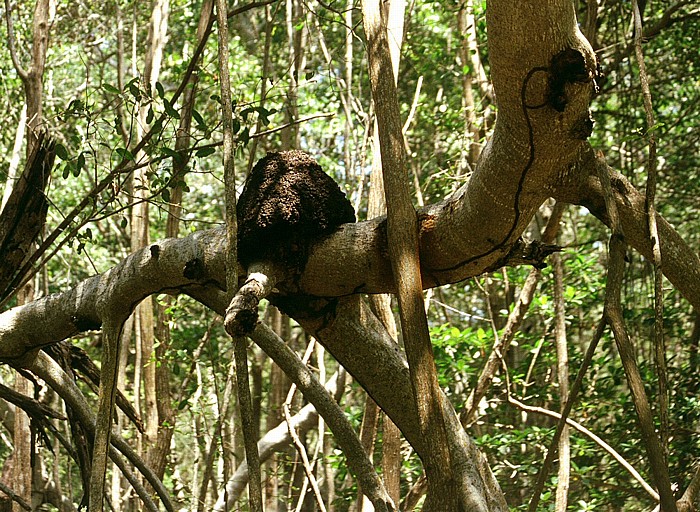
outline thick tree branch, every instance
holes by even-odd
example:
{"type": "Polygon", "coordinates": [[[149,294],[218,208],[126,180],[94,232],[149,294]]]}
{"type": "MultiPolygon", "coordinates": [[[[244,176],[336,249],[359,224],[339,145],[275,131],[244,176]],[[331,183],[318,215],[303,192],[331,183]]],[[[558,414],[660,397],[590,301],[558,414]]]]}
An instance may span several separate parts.
{"type": "MultiPolygon", "coordinates": [[[[697,250],[690,247],[664,218],[657,213],[656,218],[662,255],[661,270],[666,277],[674,286],[696,309],[700,309],[700,259],[697,254],[697,250]]],[[[606,205],[604,192],[595,170],[599,160],[590,146],[586,145],[570,167],[562,172],[563,180],[553,195],[558,200],[583,206],[589,209],[593,215],[610,227],[612,226],[606,205]]],[[[649,235],[644,195],[634,188],[627,178],[604,163],[610,175],[614,201],[626,242],[650,261],[653,261],[652,244],[649,235]]]]}
{"type": "MultiPolygon", "coordinates": [[[[176,294],[188,287],[206,284],[224,290],[224,262],[225,232],[220,228],[196,233],[185,238],[163,240],[135,253],[106,273],[89,278],[70,290],[39,299],[27,305],[10,309],[0,314],[0,361],[19,363],[35,349],[73,336],[82,331],[100,328],[102,320],[95,306],[108,293],[121,293],[125,304],[135,304],[147,295],[168,290],[176,294]]],[[[297,283],[279,284],[280,294],[297,293],[312,296],[337,297],[359,293],[392,293],[394,289],[386,256],[383,222],[382,218],[355,224],[347,224],[312,248],[305,268],[297,283]]],[[[700,261],[694,251],[664,219],[657,214],[660,241],[665,255],[661,271],[694,307],[700,308],[700,261]]],[[[437,282],[425,268],[426,263],[440,258],[441,245],[430,242],[453,233],[470,232],[470,226],[481,222],[477,212],[454,219],[462,201],[454,197],[418,212],[424,228],[421,232],[421,259],[424,264],[424,287],[436,286],[437,282]]],[[[606,211],[604,197],[599,180],[591,173],[596,163],[592,149],[588,145],[577,158],[574,166],[567,168],[567,180],[553,193],[559,200],[585,206],[606,224],[610,222],[606,211]]],[[[611,178],[615,200],[627,242],[646,257],[651,257],[643,197],[621,174],[613,172],[611,178]]],[[[481,260],[454,271],[436,274],[446,282],[457,282],[485,272],[491,263],[481,260]]],[[[457,259],[469,259],[478,249],[464,241],[453,246],[457,259]]]]}

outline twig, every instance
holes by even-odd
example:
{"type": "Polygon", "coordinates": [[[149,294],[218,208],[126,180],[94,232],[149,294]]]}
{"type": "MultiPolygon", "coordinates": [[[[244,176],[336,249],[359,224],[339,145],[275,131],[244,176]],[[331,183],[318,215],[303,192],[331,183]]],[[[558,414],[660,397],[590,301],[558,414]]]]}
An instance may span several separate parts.
{"type": "Polygon", "coordinates": [[[536,512],[542,491],[544,487],[547,477],[557,451],[558,442],[569,414],[581,388],[584,377],[589,367],[598,344],[603,334],[606,323],[604,317],[599,323],[582,362],[575,380],[571,387],[570,394],[566,402],[562,408],[561,418],[558,423],[545,459],[539,472],[538,476],[528,508],[528,512],[536,512]]]}
{"type": "Polygon", "coordinates": [[[8,40],[8,45],[10,52],[13,65],[22,82],[26,82],[28,78],[28,71],[23,68],[17,55],[16,48],[16,44],[14,32],[14,28],[11,15],[12,11],[10,0],[5,0],[5,13],[8,32],[7,36],[8,40]]]}
{"type": "Polygon", "coordinates": [[[349,468],[357,479],[360,486],[372,502],[377,512],[388,512],[396,510],[368,456],[364,451],[357,435],[342,410],[308,368],[302,363],[297,355],[265,324],[259,324],[250,336],[280,367],[299,388],[309,402],[313,403],[333,433],[336,440],[346,456],[349,468]]]}
{"type": "MultiPolygon", "coordinates": [[[[283,405],[283,410],[289,433],[295,447],[301,458],[303,468],[307,478],[306,480],[311,486],[319,508],[322,512],[326,512],[326,508],[316,479],[305,448],[294,427],[292,421],[292,417],[290,413],[290,407],[297,388],[296,384],[292,384],[283,405]]],[[[314,349],[315,341],[312,339],[307,348],[302,361],[303,364],[307,364],[314,349]]],[[[304,492],[302,492],[300,498],[302,504],[304,492]]]]}
{"type": "MultiPolygon", "coordinates": [[[[657,502],[659,498],[658,493],[647,483],[634,467],[630,464],[611,446],[594,433],[579,423],[569,418],[566,418],[566,424],[572,427],[586,436],[596,443],[615,459],[635,480],[637,480],[647,493],[657,502]]],[[[541,414],[560,420],[563,416],[556,412],[544,408],[526,405],[508,394],[508,402],[527,412],[541,414]]]]}
{"type": "MultiPolygon", "coordinates": [[[[460,422],[466,426],[474,421],[478,405],[487,392],[500,365],[500,361],[505,357],[529,307],[541,275],[541,271],[535,268],[531,270],[523,286],[517,301],[509,315],[506,325],[499,340],[497,339],[487,360],[480,374],[476,385],[471,392],[460,415],[460,422]]],[[[542,242],[549,243],[555,239],[564,210],[564,206],[558,202],[555,206],[542,236],[542,242]]]]}
{"type": "MultiPolygon", "coordinates": [[[[285,452],[291,441],[290,428],[303,434],[313,427],[317,422],[319,415],[312,403],[306,405],[291,418],[291,424],[284,421],[267,431],[258,443],[258,448],[262,462],[266,461],[276,452],[285,452]]],[[[244,460],[236,469],[235,473],[226,484],[224,490],[220,493],[213,510],[217,512],[222,512],[233,509],[236,502],[247,484],[247,464],[244,460]]],[[[339,398],[344,386],[340,372],[336,372],[326,383],[325,387],[328,393],[339,398]]]]}
{"type": "Polygon", "coordinates": [[[418,78],[417,82],[412,103],[410,108],[409,113],[402,127],[402,131],[404,138],[415,116],[420,98],[421,91],[424,77],[422,75],[418,78]]]}
{"type": "Polygon", "coordinates": [[[25,501],[22,497],[17,494],[9,487],[0,481],[0,490],[8,496],[9,496],[12,501],[16,502],[19,506],[25,510],[32,511],[31,505],[25,501]]]}

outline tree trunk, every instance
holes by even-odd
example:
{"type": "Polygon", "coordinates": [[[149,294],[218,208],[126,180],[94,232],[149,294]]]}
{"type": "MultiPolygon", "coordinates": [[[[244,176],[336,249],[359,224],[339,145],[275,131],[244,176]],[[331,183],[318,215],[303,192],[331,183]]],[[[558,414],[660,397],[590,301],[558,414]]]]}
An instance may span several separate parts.
{"type": "MultiPolygon", "coordinates": [[[[553,257],[554,274],[555,278],[554,287],[555,313],[555,331],[557,358],[557,379],[559,386],[559,399],[562,409],[568,398],[569,392],[568,350],[567,345],[563,275],[563,264],[560,255],[556,253],[553,257]]],[[[570,481],[570,448],[569,429],[568,425],[563,427],[558,449],[559,461],[555,508],[556,512],[566,512],[567,506],[570,481]]]]}

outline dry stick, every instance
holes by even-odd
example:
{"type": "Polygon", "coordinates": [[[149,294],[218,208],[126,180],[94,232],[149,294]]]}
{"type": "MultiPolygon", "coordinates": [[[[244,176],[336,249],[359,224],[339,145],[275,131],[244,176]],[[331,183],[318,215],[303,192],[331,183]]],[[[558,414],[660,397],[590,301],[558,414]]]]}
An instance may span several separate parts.
{"type": "Polygon", "coordinates": [[[8,496],[11,500],[15,502],[23,509],[31,512],[32,508],[30,504],[26,502],[23,498],[16,493],[9,487],[0,481],[0,490],[8,496]]]}
{"type": "Polygon", "coordinates": [[[642,21],[637,0],[633,0],[632,4],[633,8],[635,32],[634,43],[636,59],[639,67],[639,74],[647,125],[646,132],[649,148],[647,167],[646,195],[645,202],[651,246],[654,272],[655,350],[655,359],[659,390],[659,404],[660,426],[659,435],[665,460],[668,456],[669,417],[668,408],[668,379],[666,363],[666,346],[663,325],[663,274],[661,270],[662,259],[660,243],[656,220],[655,199],[657,176],[656,138],[653,131],[655,123],[650,87],[642,50],[642,21]]]}
{"type": "MultiPolygon", "coordinates": [[[[223,130],[223,151],[227,236],[227,253],[226,278],[228,295],[232,298],[238,287],[237,226],[236,205],[236,179],[234,161],[234,146],[233,123],[229,66],[228,29],[226,0],[216,0],[218,31],[219,65],[223,130]]],[[[245,337],[230,333],[233,339],[237,389],[245,451],[249,477],[249,506],[253,512],[263,512],[260,462],[257,447],[256,430],[254,422],[254,413],[250,388],[247,358],[247,342],[245,337]]]]}
{"type": "Polygon", "coordinates": [[[429,448],[430,460],[424,461],[427,468],[437,482],[447,482],[452,473],[446,428],[442,412],[440,391],[425,311],[420,271],[417,216],[411,201],[398,99],[393,77],[385,71],[392,68],[389,46],[383,24],[378,0],[363,0],[362,5],[365,31],[367,36],[371,89],[377,116],[387,209],[387,234],[390,260],[396,286],[401,326],[411,381],[417,406],[420,429],[429,448]]]}
{"type": "MultiPolygon", "coordinates": [[[[567,424],[588,437],[602,448],[616,460],[634,479],[638,481],[645,491],[657,502],[659,498],[658,493],[648,484],[635,468],[620,455],[615,449],[594,433],[579,423],[569,418],[565,418],[567,424]]],[[[542,414],[556,419],[561,421],[562,415],[554,411],[539,407],[529,406],[514,398],[508,394],[508,402],[522,410],[531,413],[542,414]]]]}
{"type": "MultiPolygon", "coordinates": [[[[297,388],[296,384],[292,384],[283,405],[283,410],[289,433],[295,447],[301,458],[304,471],[307,477],[304,484],[306,487],[307,481],[311,486],[319,509],[323,512],[327,512],[321,493],[305,448],[292,424],[292,417],[290,413],[290,407],[297,388]]],[[[308,362],[314,349],[315,341],[312,339],[308,346],[301,363],[306,365],[308,362]]],[[[301,491],[299,501],[299,505],[303,504],[305,491],[301,491]]]]}
{"type": "MultiPolygon", "coordinates": [[[[473,422],[480,402],[490,387],[501,361],[505,357],[530,305],[542,272],[534,267],[528,275],[515,305],[509,316],[501,336],[494,345],[487,361],[479,376],[477,383],[471,392],[460,415],[460,421],[465,426],[473,422]]],[[[564,204],[556,203],[541,238],[544,243],[551,243],[556,237],[564,210],[564,204]]]]}
{"type": "Polygon", "coordinates": [[[642,438],[649,460],[653,477],[659,493],[661,509],[665,512],[676,512],[677,508],[663,451],[662,444],[656,434],[652,413],[641,376],[637,367],[634,348],[626,330],[621,309],[621,293],[626,246],[609,178],[608,169],[604,162],[598,162],[598,173],[605,195],[606,205],[613,232],[610,239],[608,274],[604,311],[607,321],[613,332],[639,421],[642,438]]]}
{"type": "Polygon", "coordinates": [[[307,400],[314,405],[329,427],[347,459],[348,466],[363,490],[370,499],[377,512],[388,512],[396,510],[394,506],[353,428],[341,409],[310,370],[301,362],[299,358],[279,337],[273,330],[264,324],[258,324],[250,336],[265,353],[272,358],[275,362],[299,388],[307,400]]]}
{"type": "Polygon", "coordinates": [[[604,318],[599,323],[579,369],[576,379],[571,387],[570,394],[566,402],[562,408],[561,418],[558,423],[545,459],[539,473],[528,508],[528,512],[536,512],[540,498],[543,489],[550,469],[555,457],[560,436],[566,423],[565,420],[568,416],[580,390],[583,379],[587,371],[599,342],[602,337],[606,323],[604,318]]]}

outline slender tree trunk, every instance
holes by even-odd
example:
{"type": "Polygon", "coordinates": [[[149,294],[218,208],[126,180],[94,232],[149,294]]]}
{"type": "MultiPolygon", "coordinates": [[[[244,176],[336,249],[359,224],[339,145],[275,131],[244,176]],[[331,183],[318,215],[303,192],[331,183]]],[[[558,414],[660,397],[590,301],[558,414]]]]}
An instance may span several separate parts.
{"type": "MultiPolygon", "coordinates": [[[[10,2],[6,0],[5,4],[6,14],[8,44],[13,64],[23,84],[26,102],[19,122],[27,124],[26,137],[26,157],[31,155],[38,141],[38,132],[42,118],[43,78],[49,39],[49,32],[55,15],[56,3],[52,0],[37,0],[34,11],[31,56],[31,61],[28,69],[23,68],[16,51],[10,2]]],[[[27,504],[32,502],[32,464],[31,457],[32,447],[31,432],[28,415],[16,407],[13,442],[14,446],[14,490],[27,504]]],[[[32,283],[26,285],[18,294],[17,304],[25,304],[34,300],[34,288],[32,283]]],[[[26,395],[30,394],[32,386],[24,377],[16,373],[15,390],[26,395]]],[[[3,198],[3,208],[12,186],[12,182],[8,181],[3,198]]],[[[23,125],[18,129],[15,147],[16,151],[24,129],[23,125]]],[[[18,512],[22,509],[18,503],[13,501],[12,506],[13,512],[18,512]]],[[[16,170],[18,162],[17,156],[12,155],[16,170]]]]}
{"type": "MultiPolygon", "coordinates": [[[[562,413],[569,394],[569,385],[568,354],[566,330],[563,273],[563,264],[560,254],[554,254],[552,257],[554,269],[555,332],[557,356],[557,378],[559,386],[559,394],[562,413]]],[[[563,427],[558,449],[559,459],[558,476],[555,505],[556,512],[566,512],[567,508],[569,486],[570,482],[570,449],[569,428],[567,424],[563,427]]]]}
{"type": "MultiPolygon", "coordinates": [[[[12,487],[14,492],[27,503],[32,503],[32,498],[31,431],[29,418],[23,410],[18,407],[15,409],[13,442],[14,448],[12,458],[13,466],[13,472],[12,487]]],[[[14,390],[25,395],[31,395],[32,391],[32,387],[29,381],[19,374],[16,373],[14,390]]],[[[16,501],[12,501],[12,512],[24,512],[23,508],[16,501]]]]}
{"type": "Polygon", "coordinates": [[[308,37],[308,31],[305,21],[305,4],[296,0],[286,0],[286,26],[288,42],[290,63],[289,70],[289,85],[287,94],[288,100],[286,111],[287,122],[290,123],[289,127],[282,131],[282,149],[296,149],[299,145],[299,125],[292,122],[299,118],[298,105],[298,89],[300,81],[304,79],[304,70],[306,62],[305,54],[308,37]]]}
{"type": "Polygon", "coordinates": [[[0,207],[0,213],[4,209],[14,186],[14,183],[17,178],[17,172],[20,162],[21,148],[24,140],[26,123],[27,121],[27,106],[25,102],[22,108],[18,124],[9,166],[7,173],[7,179],[2,198],[2,203],[0,207]]]}
{"type": "MultiPolygon", "coordinates": [[[[159,427],[162,421],[169,421],[171,418],[159,418],[159,411],[169,417],[169,388],[162,389],[163,381],[167,382],[168,375],[158,377],[157,355],[154,350],[155,342],[154,304],[152,298],[148,297],[141,302],[134,313],[138,316],[136,324],[138,328],[137,338],[140,342],[142,365],[143,414],[146,430],[144,452],[148,461],[164,469],[165,455],[169,449],[169,441],[166,446],[167,433],[163,432],[164,437],[159,438],[159,427]],[[158,396],[159,391],[166,394],[158,396]]],[[[142,85],[146,89],[148,94],[154,94],[159,75],[167,33],[169,10],[169,0],[156,0],[153,5],[148,34],[142,85]]],[[[150,186],[148,176],[149,166],[140,166],[132,175],[131,237],[131,248],[132,252],[150,244],[149,232],[150,228],[148,195],[150,195],[150,186]]],[[[144,105],[139,108],[137,135],[136,139],[140,141],[142,133],[147,125],[149,105],[144,105]]],[[[167,365],[160,365],[162,371],[167,371],[167,365]]],[[[146,158],[142,153],[137,159],[146,158]]]]}
{"type": "Polygon", "coordinates": [[[429,493],[425,504],[426,510],[444,510],[457,509],[460,499],[454,484],[443,408],[425,312],[420,270],[417,217],[410,198],[406,161],[396,88],[393,80],[386,80],[381,71],[391,65],[389,45],[381,27],[386,23],[375,0],[365,0],[363,4],[364,23],[368,41],[368,52],[373,99],[377,113],[387,209],[387,234],[391,264],[397,291],[402,332],[421,432],[429,447],[423,462],[429,482],[429,493]]]}
{"type": "Polygon", "coordinates": [[[461,4],[458,14],[458,31],[462,38],[459,47],[459,62],[462,68],[463,109],[465,117],[465,133],[468,145],[467,156],[467,170],[473,170],[481,153],[480,140],[480,131],[477,123],[476,110],[473,88],[473,77],[477,71],[473,69],[474,63],[470,57],[471,51],[471,42],[476,39],[476,27],[473,12],[473,1],[469,0],[461,4]]]}
{"type": "MultiPolygon", "coordinates": [[[[269,474],[266,486],[266,509],[270,512],[283,512],[287,509],[284,498],[287,494],[285,486],[291,479],[290,466],[284,462],[285,456],[274,455],[268,464],[268,470],[269,474]]],[[[272,363],[270,369],[270,389],[266,419],[266,426],[268,430],[284,421],[282,406],[291,383],[282,370],[276,364],[272,363]]],[[[290,333],[289,318],[272,306],[269,310],[269,324],[278,336],[284,340],[289,340],[290,333]]]]}
{"type": "MultiPolygon", "coordinates": [[[[382,461],[384,482],[389,495],[397,506],[400,501],[400,476],[401,460],[400,445],[401,441],[400,432],[394,424],[386,415],[382,413],[382,461]]],[[[386,205],[378,125],[375,120],[374,127],[374,136],[372,140],[372,171],[367,214],[370,219],[386,214],[386,205]]],[[[397,83],[403,37],[405,6],[404,0],[392,0],[386,9],[388,17],[387,24],[387,37],[389,41],[389,45],[394,83],[397,83]]],[[[391,295],[370,295],[369,300],[372,309],[393,339],[398,340],[398,330],[391,306],[391,295]]],[[[365,413],[373,414],[372,410],[377,407],[376,403],[368,397],[365,413]]],[[[378,422],[374,426],[376,431],[378,422]]]]}

